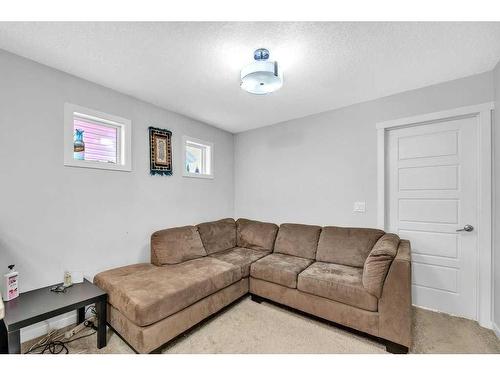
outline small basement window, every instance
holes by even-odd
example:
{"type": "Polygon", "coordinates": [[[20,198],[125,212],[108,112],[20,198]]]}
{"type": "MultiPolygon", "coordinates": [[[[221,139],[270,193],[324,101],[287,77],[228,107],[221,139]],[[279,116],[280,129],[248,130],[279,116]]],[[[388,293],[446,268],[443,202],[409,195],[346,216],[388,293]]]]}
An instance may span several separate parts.
{"type": "Polygon", "coordinates": [[[71,104],[65,104],[65,128],[64,163],[68,166],[85,167],[92,168],[131,171],[131,124],[130,120],[96,111],[71,104]]]}
{"type": "Polygon", "coordinates": [[[184,171],[183,175],[186,177],[212,178],[214,177],[213,170],[213,145],[212,143],[189,137],[185,136],[183,138],[183,149],[184,171]]]}

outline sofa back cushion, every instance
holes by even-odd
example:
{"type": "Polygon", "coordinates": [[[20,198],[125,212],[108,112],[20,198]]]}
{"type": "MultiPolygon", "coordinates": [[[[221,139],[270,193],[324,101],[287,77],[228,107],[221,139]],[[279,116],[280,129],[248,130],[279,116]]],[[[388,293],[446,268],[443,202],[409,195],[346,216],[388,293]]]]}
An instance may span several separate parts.
{"type": "Polygon", "coordinates": [[[286,223],[281,225],[278,232],[274,247],[274,252],[284,254],[310,259],[315,259],[318,242],[321,230],[321,226],[297,224],[290,224],[286,223]]]}
{"type": "Polygon", "coordinates": [[[237,235],[237,246],[247,248],[258,250],[272,251],[276,237],[279,228],[276,224],[257,221],[240,218],[236,221],[237,235]]]}
{"type": "Polygon", "coordinates": [[[202,243],[198,230],[195,226],[185,226],[161,230],[153,233],[151,237],[151,263],[159,266],[167,264],[175,264],[207,255],[202,243]]]}
{"type": "Polygon", "coordinates": [[[380,238],[375,245],[368,256],[364,264],[362,279],[363,286],[371,294],[379,298],[381,297],[384,282],[390,266],[397,253],[400,241],[400,238],[396,235],[391,233],[387,233],[380,238]]]}
{"type": "Polygon", "coordinates": [[[357,267],[363,267],[366,259],[376,242],[384,235],[384,231],[376,229],[354,228],[346,228],[330,226],[323,228],[319,241],[316,256],[316,261],[328,262],[357,267]]]}
{"type": "Polygon", "coordinates": [[[207,253],[210,254],[236,247],[236,224],[233,218],[228,218],[215,221],[198,224],[198,230],[203,244],[207,253]]]}

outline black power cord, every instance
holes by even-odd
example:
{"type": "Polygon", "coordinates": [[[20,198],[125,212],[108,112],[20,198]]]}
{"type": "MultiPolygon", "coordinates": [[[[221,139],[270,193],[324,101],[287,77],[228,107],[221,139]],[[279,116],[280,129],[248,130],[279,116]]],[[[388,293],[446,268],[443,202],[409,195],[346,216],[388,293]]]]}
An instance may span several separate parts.
{"type": "Polygon", "coordinates": [[[71,342],[76,341],[93,335],[97,332],[92,332],[92,333],[72,339],[63,341],[59,340],[50,341],[46,343],[32,348],[24,353],[27,354],[33,353],[39,349],[43,349],[36,354],[44,354],[47,352],[51,354],[59,354],[64,351],[64,354],[69,354],[69,350],[66,345],[71,342]]]}
{"type": "MultiPolygon", "coordinates": [[[[50,333],[47,337],[47,341],[35,346],[33,346],[24,354],[35,354],[35,350],[37,354],[44,354],[47,352],[51,354],[59,354],[63,352],[65,354],[69,354],[69,350],[66,344],[85,338],[96,334],[97,328],[92,321],[87,320],[84,322],[84,326],[92,329],[94,331],[92,333],[74,338],[69,340],[54,340],[50,338],[50,333]]],[[[97,312],[93,306],[89,306],[85,311],[85,314],[90,309],[93,315],[97,317],[97,312]]]]}

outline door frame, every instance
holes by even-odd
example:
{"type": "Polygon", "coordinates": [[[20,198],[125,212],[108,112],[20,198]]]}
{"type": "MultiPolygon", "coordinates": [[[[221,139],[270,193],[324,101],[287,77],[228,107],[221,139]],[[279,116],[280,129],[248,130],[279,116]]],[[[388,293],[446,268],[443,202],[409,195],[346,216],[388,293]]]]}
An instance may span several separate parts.
{"type": "Polygon", "coordinates": [[[426,124],[426,125],[456,118],[478,117],[478,166],[479,176],[477,189],[479,205],[477,210],[478,224],[478,252],[476,288],[477,292],[477,318],[479,325],[492,329],[492,206],[492,111],[494,107],[493,101],[481,104],[469,106],[382,122],[376,123],[377,135],[377,188],[378,201],[377,224],[380,229],[386,230],[387,191],[386,174],[386,148],[388,131],[396,128],[409,127],[426,124]]]}

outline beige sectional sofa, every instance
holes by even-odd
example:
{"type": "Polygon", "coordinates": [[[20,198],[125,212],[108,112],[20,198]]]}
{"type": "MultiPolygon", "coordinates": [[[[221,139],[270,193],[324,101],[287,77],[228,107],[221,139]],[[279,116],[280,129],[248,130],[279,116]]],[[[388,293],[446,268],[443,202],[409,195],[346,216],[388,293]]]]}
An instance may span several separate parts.
{"type": "Polygon", "coordinates": [[[373,229],[330,227],[296,224],[277,225],[244,219],[224,219],[217,221],[158,231],[151,236],[151,263],[136,264],[105,271],[95,276],[94,282],[108,293],[108,324],[138,353],[156,352],[169,341],[228,305],[249,293],[255,301],[269,300],[326,320],[354,329],[383,340],[389,352],[406,352],[411,344],[411,277],[410,244],[396,235],[373,229]]]}

